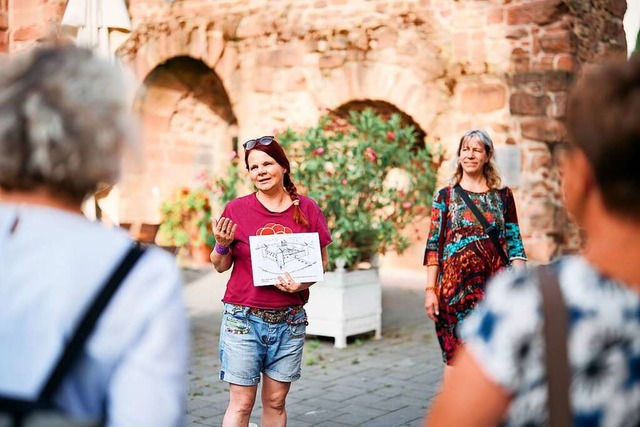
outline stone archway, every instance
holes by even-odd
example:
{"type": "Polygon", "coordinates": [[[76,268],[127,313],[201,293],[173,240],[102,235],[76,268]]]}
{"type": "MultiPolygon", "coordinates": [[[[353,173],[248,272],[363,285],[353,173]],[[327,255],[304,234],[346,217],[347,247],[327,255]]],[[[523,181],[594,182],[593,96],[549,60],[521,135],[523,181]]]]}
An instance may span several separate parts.
{"type": "Polygon", "coordinates": [[[195,186],[198,182],[198,177],[204,175],[217,175],[224,171],[237,134],[237,120],[222,82],[215,73],[201,61],[188,57],[175,57],[159,65],[148,74],[136,95],[133,108],[141,117],[143,132],[143,169],[129,175],[124,184],[122,211],[133,218],[123,219],[130,222],[159,222],[159,207],[163,199],[177,188],[195,186]]]}
{"type": "MultiPolygon", "coordinates": [[[[402,255],[390,252],[380,257],[379,262],[381,266],[392,269],[415,268],[416,263],[420,262],[423,256],[424,248],[430,224],[430,218],[426,216],[415,221],[404,229],[403,234],[409,239],[410,245],[402,255]]],[[[391,103],[379,100],[354,100],[345,103],[334,109],[329,111],[329,116],[335,119],[344,119],[348,117],[350,111],[362,111],[368,108],[373,110],[382,117],[389,117],[393,114],[399,114],[404,125],[409,125],[415,127],[416,139],[414,149],[426,149],[427,132],[415,121],[413,117],[391,103]]]]}
{"type": "Polygon", "coordinates": [[[393,114],[399,114],[402,118],[403,124],[414,127],[416,134],[416,142],[424,144],[425,138],[427,134],[415,120],[409,115],[405,113],[393,104],[385,101],[377,100],[355,100],[346,103],[335,109],[329,112],[333,117],[347,118],[350,111],[362,111],[368,108],[372,109],[379,115],[385,118],[389,117],[393,114]]]}

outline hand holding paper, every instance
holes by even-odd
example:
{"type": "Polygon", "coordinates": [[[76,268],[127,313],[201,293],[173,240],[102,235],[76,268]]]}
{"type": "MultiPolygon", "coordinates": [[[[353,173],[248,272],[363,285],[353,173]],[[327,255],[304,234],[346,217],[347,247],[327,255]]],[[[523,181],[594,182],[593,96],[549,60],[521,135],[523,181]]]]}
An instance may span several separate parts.
{"type": "Polygon", "coordinates": [[[294,233],[292,234],[283,234],[256,236],[250,236],[251,260],[254,286],[276,285],[280,289],[286,292],[296,292],[307,288],[312,283],[325,280],[318,233],[294,233]]]}

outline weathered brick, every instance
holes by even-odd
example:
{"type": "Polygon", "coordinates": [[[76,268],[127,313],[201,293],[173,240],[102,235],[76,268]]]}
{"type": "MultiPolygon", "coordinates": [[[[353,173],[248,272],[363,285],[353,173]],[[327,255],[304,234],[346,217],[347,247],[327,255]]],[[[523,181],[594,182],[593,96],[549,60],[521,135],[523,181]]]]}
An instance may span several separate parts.
{"type": "Polygon", "coordinates": [[[290,67],[300,65],[302,65],[303,61],[303,52],[299,49],[294,47],[292,48],[283,48],[275,50],[270,52],[269,56],[270,58],[269,62],[272,66],[279,67],[290,67]]]}
{"type": "Polygon", "coordinates": [[[14,41],[30,41],[35,40],[45,35],[43,28],[36,25],[31,25],[33,26],[23,27],[18,29],[14,31],[12,37],[14,41]]]}
{"type": "Polygon", "coordinates": [[[623,18],[627,9],[627,1],[623,0],[613,0],[611,1],[605,2],[605,7],[615,16],[621,19],[623,18]]]}
{"type": "Polygon", "coordinates": [[[625,32],[621,21],[606,20],[604,23],[604,38],[606,41],[610,41],[618,43],[624,43],[625,39],[625,32]]]}
{"type": "Polygon", "coordinates": [[[506,30],[505,37],[508,39],[513,39],[515,40],[523,38],[529,35],[529,31],[527,29],[523,28],[509,28],[506,30]]]}
{"type": "Polygon", "coordinates": [[[550,114],[549,114],[552,118],[561,119],[565,117],[566,111],[567,95],[565,92],[561,92],[554,95],[553,97],[553,101],[550,108],[550,114]]]}
{"type": "Polygon", "coordinates": [[[470,113],[484,113],[497,110],[505,106],[506,98],[506,91],[503,85],[492,83],[483,83],[476,85],[467,87],[462,90],[461,97],[461,108],[463,112],[470,113]]]}
{"type": "Polygon", "coordinates": [[[531,24],[545,25],[556,20],[567,11],[562,0],[530,0],[523,4],[517,5],[507,8],[507,22],[510,25],[531,24]]]}
{"type": "Polygon", "coordinates": [[[46,3],[46,0],[21,0],[17,1],[14,1],[12,5],[13,10],[14,9],[33,9],[41,6],[46,3]]]}
{"type": "Polygon", "coordinates": [[[578,66],[576,61],[572,55],[566,54],[560,54],[555,57],[554,63],[554,69],[557,70],[572,72],[576,70],[578,66]]]}
{"type": "Polygon", "coordinates": [[[551,91],[566,91],[570,88],[573,83],[574,79],[574,73],[566,71],[558,70],[550,70],[544,72],[545,89],[551,91]]]}
{"type": "Polygon", "coordinates": [[[533,84],[538,86],[542,86],[544,79],[544,74],[540,72],[523,72],[519,73],[515,73],[512,78],[512,83],[514,86],[529,85],[533,84]]]}
{"type": "Polygon", "coordinates": [[[254,74],[254,78],[251,79],[252,83],[253,90],[257,92],[268,93],[273,93],[275,88],[275,74],[273,68],[261,68],[260,71],[254,74]]]}
{"type": "Polygon", "coordinates": [[[338,53],[333,53],[322,55],[319,59],[319,68],[336,68],[342,66],[345,62],[345,55],[338,53]]]}
{"type": "Polygon", "coordinates": [[[532,69],[536,71],[541,71],[550,70],[554,69],[554,65],[555,55],[543,55],[542,57],[536,58],[536,61],[532,65],[532,69]]]}
{"type": "Polygon", "coordinates": [[[510,96],[510,110],[512,114],[542,116],[546,114],[547,108],[551,101],[548,95],[538,96],[529,94],[522,92],[516,92],[510,96]]]}
{"type": "Polygon", "coordinates": [[[566,134],[566,130],[564,124],[556,120],[544,118],[532,118],[526,119],[521,123],[521,129],[523,137],[534,140],[548,142],[554,142],[562,140],[566,134]]]}
{"type": "Polygon", "coordinates": [[[516,72],[521,72],[528,71],[530,67],[530,57],[528,52],[520,48],[517,48],[512,51],[511,56],[511,61],[513,65],[516,72]]]}
{"type": "Polygon", "coordinates": [[[568,30],[560,30],[558,31],[554,31],[546,32],[543,36],[538,39],[541,49],[546,52],[551,53],[572,53],[575,44],[572,39],[572,32],[568,30]]]}
{"type": "Polygon", "coordinates": [[[394,29],[386,27],[382,27],[374,32],[372,36],[377,42],[377,47],[380,49],[390,47],[395,47],[398,39],[398,32],[394,29]]]}
{"type": "Polygon", "coordinates": [[[489,10],[486,17],[486,23],[489,25],[494,24],[498,24],[503,22],[504,14],[504,9],[502,8],[494,8],[489,10]]]}
{"type": "Polygon", "coordinates": [[[5,53],[9,51],[9,32],[4,30],[0,30],[0,53],[5,53]]]}

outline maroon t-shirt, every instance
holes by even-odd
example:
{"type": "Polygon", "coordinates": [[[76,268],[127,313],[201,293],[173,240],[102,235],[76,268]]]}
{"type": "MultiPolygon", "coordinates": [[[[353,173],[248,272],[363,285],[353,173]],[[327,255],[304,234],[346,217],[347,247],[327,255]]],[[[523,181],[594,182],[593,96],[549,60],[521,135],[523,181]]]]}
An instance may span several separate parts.
{"type": "Polygon", "coordinates": [[[300,196],[300,208],[308,220],[309,225],[305,227],[296,223],[293,218],[294,205],[282,212],[271,212],[259,202],[255,193],[238,198],[228,203],[221,216],[230,218],[237,226],[233,243],[233,267],[222,302],[258,308],[273,309],[305,304],[309,297],[309,289],[295,293],[286,293],[281,291],[274,286],[253,286],[249,236],[272,234],[317,232],[319,235],[320,247],[325,248],[332,240],[324,217],[316,202],[306,196],[300,196]]]}

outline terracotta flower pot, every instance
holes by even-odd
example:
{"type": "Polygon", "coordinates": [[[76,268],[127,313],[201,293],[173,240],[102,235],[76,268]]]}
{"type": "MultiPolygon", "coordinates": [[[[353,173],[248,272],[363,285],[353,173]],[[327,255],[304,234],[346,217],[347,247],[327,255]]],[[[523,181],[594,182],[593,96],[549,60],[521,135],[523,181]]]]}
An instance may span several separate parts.
{"type": "Polygon", "coordinates": [[[194,262],[198,264],[202,264],[202,265],[210,263],[210,255],[212,248],[206,245],[202,245],[200,246],[196,246],[191,248],[191,256],[194,262]]]}

